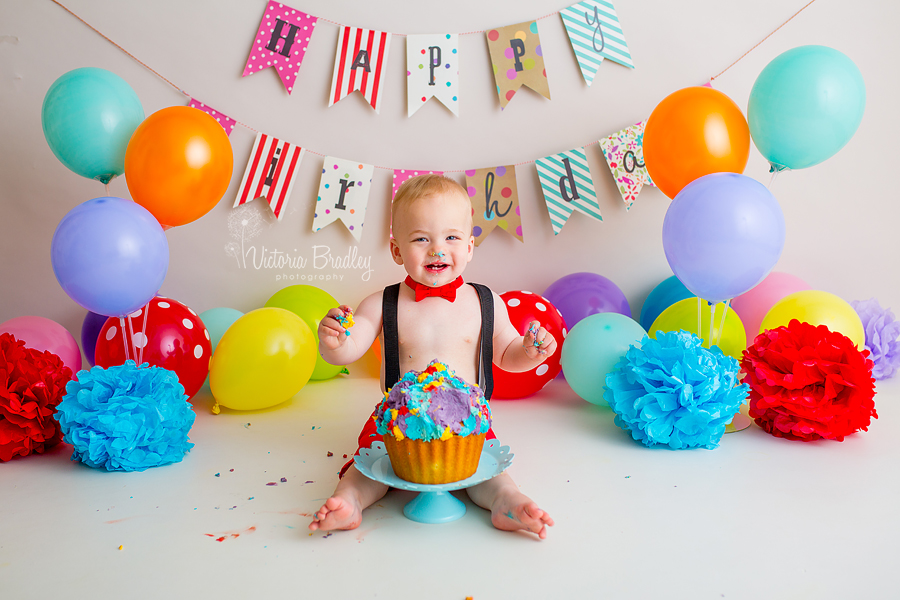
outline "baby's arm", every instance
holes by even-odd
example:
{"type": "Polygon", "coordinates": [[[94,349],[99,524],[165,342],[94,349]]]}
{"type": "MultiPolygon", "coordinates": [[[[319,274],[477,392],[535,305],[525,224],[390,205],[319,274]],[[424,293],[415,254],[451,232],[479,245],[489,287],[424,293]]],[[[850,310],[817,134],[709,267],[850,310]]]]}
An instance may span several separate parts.
{"type": "Polygon", "coordinates": [[[557,343],[553,335],[543,328],[538,321],[531,322],[524,336],[520,335],[510,322],[505,303],[498,295],[494,294],[495,313],[494,318],[494,362],[502,369],[508,372],[523,372],[532,369],[554,354],[557,348],[557,343]]]}
{"type": "Polygon", "coordinates": [[[337,317],[342,315],[350,307],[343,306],[331,309],[318,325],[319,351],[325,361],[335,365],[344,365],[349,364],[361,358],[370,347],[381,331],[382,323],[382,292],[380,291],[365,298],[353,314],[354,323],[352,336],[345,335],[346,329],[338,322],[337,317]]]}

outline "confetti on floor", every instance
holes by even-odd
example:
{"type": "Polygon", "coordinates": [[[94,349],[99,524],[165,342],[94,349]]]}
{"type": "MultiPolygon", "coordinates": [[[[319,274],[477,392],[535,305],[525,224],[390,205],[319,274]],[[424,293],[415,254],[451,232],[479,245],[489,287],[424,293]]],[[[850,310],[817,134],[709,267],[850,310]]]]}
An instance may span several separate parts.
{"type": "Polygon", "coordinates": [[[333,456],[333,452],[329,451],[327,453],[327,457],[331,457],[333,456]]]}

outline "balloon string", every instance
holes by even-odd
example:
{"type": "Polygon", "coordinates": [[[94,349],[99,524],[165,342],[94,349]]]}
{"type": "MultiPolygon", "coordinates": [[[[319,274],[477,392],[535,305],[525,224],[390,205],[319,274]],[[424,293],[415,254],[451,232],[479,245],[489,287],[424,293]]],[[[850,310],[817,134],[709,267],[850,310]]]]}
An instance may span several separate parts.
{"type": "Polygon", "coordinates": [[[698,295],[697,300],[697,334],[698,338],[702,338],[702,300],[698,295]]]}
{"type": "Polygon", "coordinates": [[[730,299],[726,300],[720,323],[717,339],[717,346],[721,341],[724,329],[727,312],[728,312],[730,303],[730,299]]]}
{"type": "Polygon", "coordinates": [[[128,348],[127,335],[125,322],[124,317],[120,316],[119,318],[120,322],[120,327],[121,327],[125,353],[126,360],[130,360],[130,354],[128,348]]]}
{"type": "Polygon", "coordinates": [[[140,347],[139,360],[139,364],[143,364],[143,360],[144,348],[147,344],[146,343],[146,333],[147,323],[149,319],[149,307],[151,303],[152,299],[150,300],[144,308],[144,317],[141,334],[141,338],[142,346],[140,347]]]}
{"type": "Polygon", "coordinates": [[[710,309],[711,313],[710,318],[710,325],[708,341],[708,348],[712,348],[713,344],[714,324],[716,312],[717,303],[710,303],[710,309]]]}
{"type": "Polygon", "coordinates": [[[777,176],[780,171],[777,168],[773,170],[772,175],[770,179],[770,181],[767,187],[767,189],[771,189],[772,186],[777,176]]]}
{"type": "Polygon", "coordinates": [[[108,181],[105,185],[104,183],[106,195],[107,197],[110,196],[109,188],[109,184],[108,181]]]}
{"type": "MultiPolygon", "coordinates": [[[[132,347],[134,351],[134,356],[137,361],[137,356],[138,348],[134,344],[135,340],[134,339],[134,331],[133,326],[132,317],[129,313],[128,318],[128,326],[132,347]]],[[[137,366],[140,367],[140,363],[138,362],[137,366]]]]}

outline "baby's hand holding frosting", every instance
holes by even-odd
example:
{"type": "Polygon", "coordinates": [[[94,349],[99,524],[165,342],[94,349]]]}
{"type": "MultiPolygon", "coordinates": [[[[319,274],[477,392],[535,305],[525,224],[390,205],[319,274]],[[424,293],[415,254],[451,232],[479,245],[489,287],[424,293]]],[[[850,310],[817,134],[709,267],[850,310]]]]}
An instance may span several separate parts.
{"type": "Polygon", "coordinates": [[[531,360],[538,359],[543,360],[555,353],[557,345],[556,341],[553,335],[540,325],[539,321],[532,321],[529,326],[525,334],[523,346],[526,354],[531,360]]]}
{"type": "Polygon", "coordinates": [[[320,321],[318,328],[318,332],[320,343],[329,349],[333,350],[338,348],[344,344],[350,332],[341,324],[342,320],[352,326],[352,309],[344,304],[339,307],[329,310],[325,317],[320,321]]]}

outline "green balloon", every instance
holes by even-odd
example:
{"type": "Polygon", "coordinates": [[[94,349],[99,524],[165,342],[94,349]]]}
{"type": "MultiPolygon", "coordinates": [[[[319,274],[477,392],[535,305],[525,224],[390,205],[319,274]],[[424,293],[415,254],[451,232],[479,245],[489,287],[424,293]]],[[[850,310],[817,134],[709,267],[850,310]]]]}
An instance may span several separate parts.
{"type": "MultiPolygon", "coordinates": [[[[323,290],[311,285],[291,285],[277,292],[265,303],[265,307],[275,307],[289,310],[301,318],[311,329],[318,345],[318,335],[317,331],[319,323],[331,308],[335,308],[340,305],[335,298],[323,290]]],[[[344,371],[344,366],[327,363],[317,352],[315,366],[310,379],[315,380],[329,379],[344,371]]]]}
{"type": "Polygon", "coordinates": [[[632,344],[639,343],[646,333],[636,321],[619,313],[609,312],[590,315],[582,319],[571,329],[562,346],[561,357],[562,368],[567,382],[580,397],[593,404],[608,405],[603,397],[605,385],[606,375],[614,370],[619,360],[626,352],[632,344]]]}

